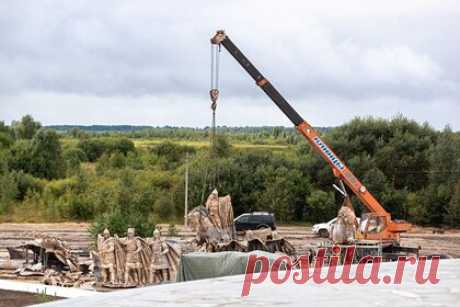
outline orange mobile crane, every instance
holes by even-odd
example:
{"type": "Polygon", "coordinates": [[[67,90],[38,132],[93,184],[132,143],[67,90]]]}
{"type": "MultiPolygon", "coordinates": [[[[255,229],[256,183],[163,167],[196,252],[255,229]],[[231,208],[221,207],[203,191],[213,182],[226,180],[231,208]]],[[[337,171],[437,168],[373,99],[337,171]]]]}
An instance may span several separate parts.
{"type": "Polygon", "coordinates": [[[290,120],[311,145],[331,167],[335,176],[346,184],[351,191],[358,197],[361,202],[369,211],[365,219],[362,219],[361,224],[357,232],[357,238],[361,240],[374,241],[381,242],[387,249],[389,253],[407,252],[411,253],[416,251],[410,248],[399,247],[400,233],[408,231],[411,227],[408,222],[392,220],[391,216],[356,177],[345,164],[321,138],[312,126],[299,115],[285,99],[275,88],[256,68],[230,39],[224,31],[218,31],[211,39],[211,55],[212,57],[211,84],[210,96],[214,106],[218,97],[218,57],[222,45],[255,81],[257,85],[261,88],[290,120]]]}

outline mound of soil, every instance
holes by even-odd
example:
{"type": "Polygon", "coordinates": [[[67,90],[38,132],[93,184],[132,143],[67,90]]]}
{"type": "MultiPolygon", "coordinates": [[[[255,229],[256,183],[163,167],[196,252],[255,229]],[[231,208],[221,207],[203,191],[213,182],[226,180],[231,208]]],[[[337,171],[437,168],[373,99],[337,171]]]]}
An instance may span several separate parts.
{"type": "Polygon", "coordinates": [[[60,297],[50,296],[40,294],[36,294],[23,292],[4,290],[0,290],[0,307],[14,307],[25,306],[49,302],[61,299],[60,297]]]}

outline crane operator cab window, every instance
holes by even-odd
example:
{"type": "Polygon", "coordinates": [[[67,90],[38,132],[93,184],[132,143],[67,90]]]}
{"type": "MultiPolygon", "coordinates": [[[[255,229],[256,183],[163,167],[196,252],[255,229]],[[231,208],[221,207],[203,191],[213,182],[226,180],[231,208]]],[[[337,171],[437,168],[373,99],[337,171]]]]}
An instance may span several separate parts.
{"type": "Polygon", "coordinates": [[[360,225],[360,230],[362,233],[366,233],[373,234],[379,233],[385,229],[385,221],[384,217],[368,214],[364,214],[362,217],[360,225]]]}

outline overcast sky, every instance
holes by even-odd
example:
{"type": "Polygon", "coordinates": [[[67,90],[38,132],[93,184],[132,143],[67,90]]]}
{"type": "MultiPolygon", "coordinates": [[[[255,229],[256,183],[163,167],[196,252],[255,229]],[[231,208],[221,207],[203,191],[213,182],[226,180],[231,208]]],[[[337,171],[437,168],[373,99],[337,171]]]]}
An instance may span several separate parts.
{"type": "MultiPolygon", "coordinates": [[[[0,4],[0,119],[9,122],[28,113],[45,124],[119,124],[193,126],[208,126],[211,119],[209,95],[210,53],[209,39],[217,29],[225,29],[228,35],[292,104],[305,119],[315,126],[338,126],[356,116],[376,116],[390,118],[400,113],[419,122],[428,121],[433,127],[441,129],[447,124],[460,131],[460,4],[459,0],[363,1],[253,1],[157,1],[36,1],[2,0],[0,4]]],[[[221,93],[217,113],[217,124],[230,126],[261,125],[291,125],[224,49],[221,55],[221,93]]]]}

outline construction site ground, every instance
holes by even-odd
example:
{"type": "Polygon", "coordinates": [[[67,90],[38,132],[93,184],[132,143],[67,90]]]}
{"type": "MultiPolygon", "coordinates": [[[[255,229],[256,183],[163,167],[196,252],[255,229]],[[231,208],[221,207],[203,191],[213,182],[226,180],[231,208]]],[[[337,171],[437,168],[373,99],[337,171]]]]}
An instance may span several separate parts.
{"type": "MultiPolygon", "coordinates": [[[[0,267],[4,273],[14,264],[9,262],[8,252],[6,248],[17,246],[26,241],[33,238],[34,234],[39,232],[48,234],[59,238],[66,242],[72,250],[79,254],[87,254],[89,250],[93,248],[93,240],[88,230],[89,224],[83,223],[30,224],[8,223],[2,223],[0,226],[0,267]]],[[[447,230],[443,233],[433,233],[433,228],[427,228],[417,227],[410,232],[402,235],[401,244],[407,246],[413,247],[422,246],[421,255],[442,254],[455,258],[460,258],[460,230],[447,230]]],[[[326,239],[315,236],[311,233],[311,227],[301,226],[279,225],[278,230],[279,234],[288,240],[295,246],[298,253],[302,255],[309,247],[317,245],[326,239]]],[[[168,225],[160,225],[161,232],[164,237],[171,237],[183,239],[193,239],[194,233],[190,230],[185,230],[182,225],[176,225],[173,232],[168,225]]]]}

